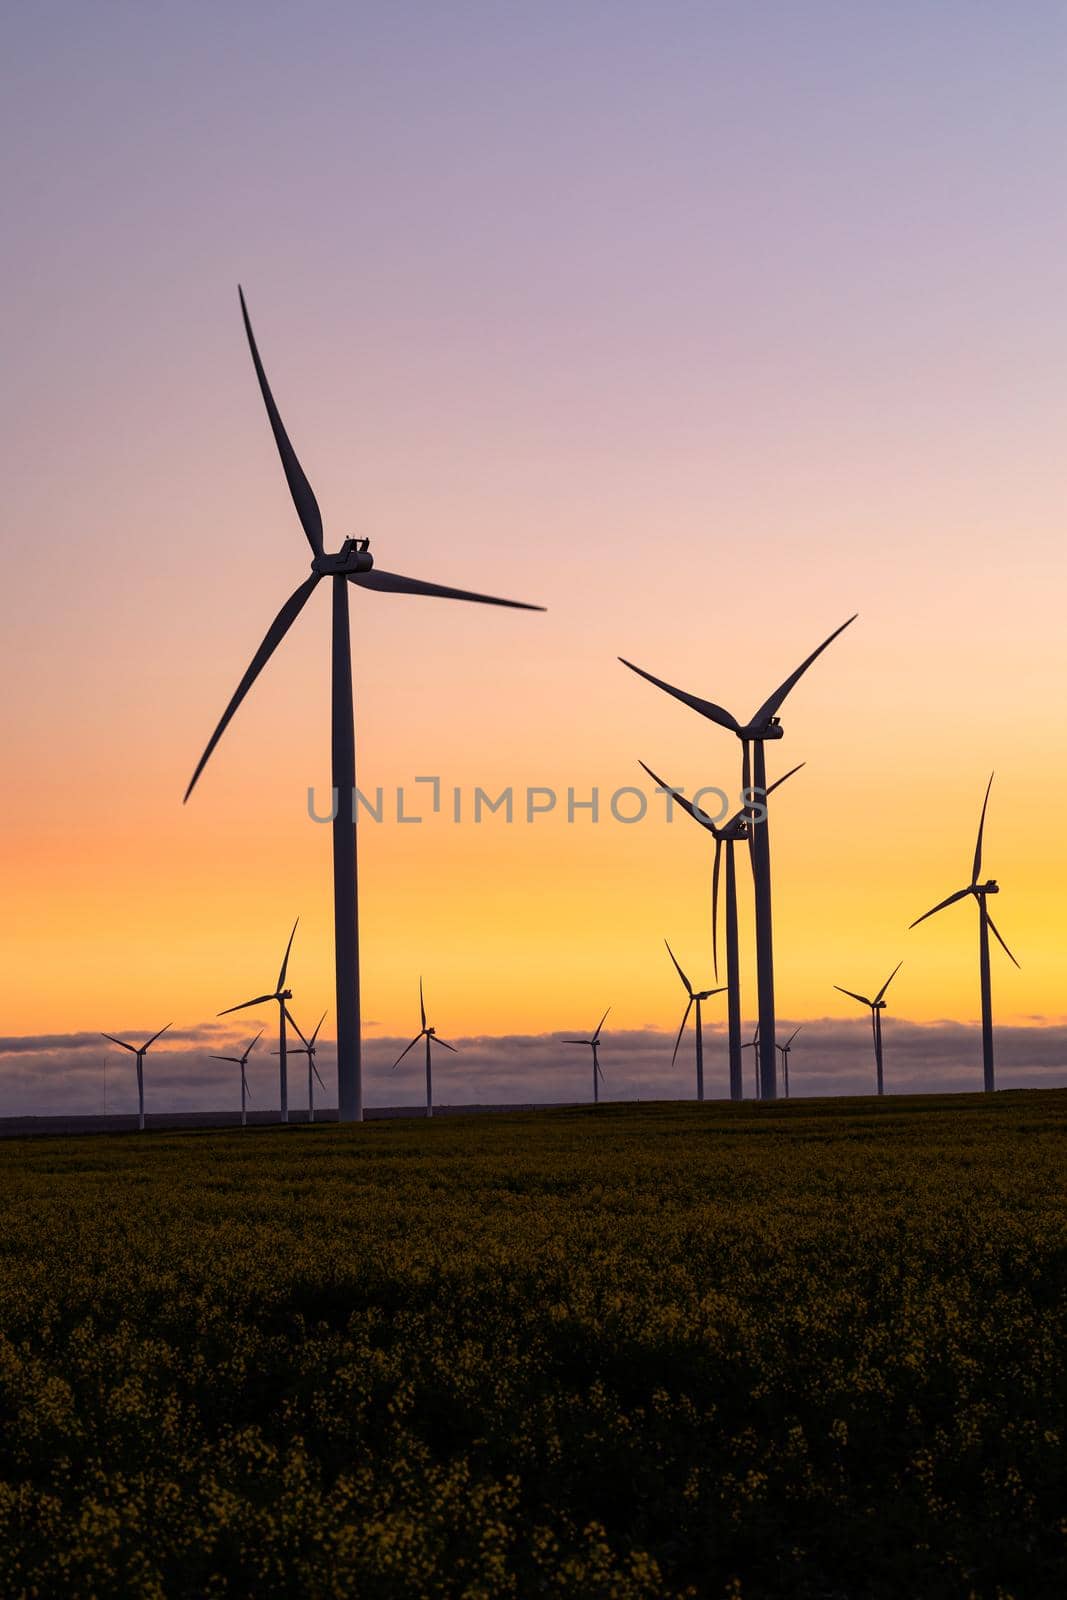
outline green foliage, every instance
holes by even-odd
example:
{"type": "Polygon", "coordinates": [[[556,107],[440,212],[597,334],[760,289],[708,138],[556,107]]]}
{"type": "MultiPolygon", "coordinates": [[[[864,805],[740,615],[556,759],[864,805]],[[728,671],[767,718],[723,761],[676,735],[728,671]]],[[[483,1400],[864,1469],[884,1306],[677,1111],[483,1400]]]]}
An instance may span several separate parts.
{"type": "Polygon", "coordinates": [[[1067,1237],[1063,1176],[1064,1095],[749,1106],[652,1106],[333,1127],[27,1141],[0,1146],[0,1594],[14,1596],[497,1597],[651,1600],[677,1595],[817,1600],[1058,1596],[1063,1572],[1067,1237]]]}

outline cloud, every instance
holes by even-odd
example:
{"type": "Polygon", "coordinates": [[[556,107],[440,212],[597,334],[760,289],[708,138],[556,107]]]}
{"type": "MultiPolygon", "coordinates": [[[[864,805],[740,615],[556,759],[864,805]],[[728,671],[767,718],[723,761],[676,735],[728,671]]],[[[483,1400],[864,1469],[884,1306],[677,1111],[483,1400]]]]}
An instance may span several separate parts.
{"type": "MultiPolygon", "coordinates": [[[[0,1036],[0,1116],[96,1113],[106,1109],[120,1113],[137,1108],[133,1058],[93,1033],[0,1036]]],[[[456,1037],[459,1055],[438,1052],[434,1064],[435,1101],[453,1105],[575,1102],[592,1098],[589,1051],[564,1043],[564,1033],[456,1037]]],[[[212,1054],[234,1054],[247,1043],[255,1027],[214,1022],[174,1031],[150,1051],[145,1072],[147,1109],[161,1111],[232,1109],[239,1101],[237,1067],[209,1059],[212,1054]]],[[[980,1037],[976,1024],[946,1020],[927,1025],[892,1017],[885,1022],[886,1086],[889,1093],[968,1091],[982,1087],[980,1037]]],[[[872,1093],[874,1074],[869,1022],[861,1018],[804,1020],[790,1059],[791,1091],[796,1096],[872,1093]]],[[[602,1054],[606,1099],[690,1098],[694,1091],[693,1041],[688,1032],[672,1068],[674,1033],[648,1027],[634,1030],[605,1030],[602,1054]]],[[[1067,1023],[1042,1018],[1033,1025],[997,1028],[997,1082],[1002,1088],[1067,1085],[1067,1023]]],[[[364,1040],[365,1096],[368,1105],[420,1105],[423,1100],[422,1056],[415,1049],[394,1073],[390,1066],[411,1037],[405,1034],[364,1040]]],[[[262,1110],[278,1105],[278,1065],[270,1027],[248,1063],[252,1105],[262,1110]]],[[[725,1097],[727,1078],[725,1028],[718,1022],[705,1025],[705,1089],[710,1098],[725,1097]]],[[[290,1104],[306,1103],[306,1067],[302,1056],[289,1058],[290,1104]]],[[[323,1040],[318,1059],[323,1078],[331,1085],[336,1061],[333,1040],[323,1040]]],[[[778,1022],[783,1037],[799,1023],[785,1017],[778,1022]]],[[[746,1088],[752,1077],[751,1051],[745,1054],[746,1088]]],[[[132,1041],[146,1038],[143,1028],[129,1031],[132,1041]]]]}

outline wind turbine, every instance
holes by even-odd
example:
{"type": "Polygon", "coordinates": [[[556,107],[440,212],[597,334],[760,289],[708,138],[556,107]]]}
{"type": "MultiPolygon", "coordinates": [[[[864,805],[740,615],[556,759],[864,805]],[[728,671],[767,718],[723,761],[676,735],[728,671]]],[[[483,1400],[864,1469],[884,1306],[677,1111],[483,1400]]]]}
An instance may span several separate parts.
{"type": "Polygon", "coordinates": [[[140,1131],[144,1131],[145,1124],[143,1067],[144,1058],[153,1043],[174,1025],[170,1023],[139,1047],[105,1033],[100,1036],[135,1054],[139,1109],[138,1114],[138,1126],[140,1131]]]}
{"type": "MultiPolygon", "coordinates": [[[[726,945],[726,969],[728,1000],[728,1045],[730,1098],[738,1102],[743,1099],[740,978],[736,877],[734,849],[735,842],[747,840],[751,825],[747,805],[720,827],[711,821],[710,817],[678,791],[664,782],[643,762],[639,763],[660,789],[668,790],[673,799],[716,840],[712,885],[712,921],[714,969],[716,978],[718,974],[717,932],[718,922],[718,895],[722,849],[726,846],[725,901],[726,945]]],[[[768,796],[805,764],[801,762],[768,788],[768,796]]]]}
{"type": "Polygon", "coordinates": [[[254,1007],[272,1000],[279,1004],[279,1047],[278,1051],[280,1075],[280,1121],[288,1123],[287,1064],[287,1040],[286,1036],[287,1002],[292,996],[292,991],[285,986],[288,961],[299,918],[296,918],[282,961],[275,992],[264,994],[218,1013],[219,1016],[254,1007]]]}
{"type": "Polygon", "coordinates": [[[993,778],[991,774],[983,802],[970,883],[935,906],[909,926],[914,927],[948,906],[970,895],[977,900],[979,911],[979,941],[984,1087],[986,1093],[995,1089],[992,1022],[989,933],[990,929],[1015,966],[1019,964],[997,929],[988,910],[987,896],[999,893],[999,885],[993,878],[979,884],[982,858],[983,836],[988,800],[993,778]]]}
{"type": "Polygon", "coordinates": [[[246,1098],[248,1094],[246,1071],[246,1066],[249,1056],[264,1031],[262,1027],[250,1042],[241,1056],[237,1057],[217,1055],[212,1055],[211,1059],[238,1064],[240,1068],[241,1098],[241,1127],[247,1126],[246,1098]]]}
{"type": "Polygon", "coordinates": [[[314,1123],[315,1117],[313,1083],[316,1078],[325,1093],[326,1087],[318,1071],[315,1059],[317,1035],[327,1014],[325,1010],[309,1040],[304,1036],[291,1012],[286,1008],[288,1019],[301,1040],[301,1046],[292,1047],[294,1053],[305,1053],[308,1061],[308,1095],[309,1123],[314,1123]]]}
{"type": "Polygon", "coordinates": [[[758,1021],[752,1038],[747,1038],[741,1048],[752,1051],[752,1063],[755,1068],[755,1098],[760,1099],[760,1025],[758,1021]]]}
{"type": "Polygon", "coordinates": [[[776,1047],[782,1058],[785,1098],[788,1099],[790,1094],[788,1060],[795,1039],[802,1027],[798,1026],[789,1037],[784,1044],[777,1045],[776,1047]]]}
{"type": "Polygon", "coordinates": [[[240,305],[251,356],[292,499],[312,553],[311,574],[282,605],[227,706],[198,763],[184,797],[187,801],[211,754],[241,702],[322,579],[332,580],[332,775],[334,813],[332,821],[337,1032],[338,1111],[339,1121],[363,1120],[355,818],[355,748],[348,585],[388,593],[430,596],[532,610],[543,608],[430,583],[375,568],[367,538],[346,538],[337,553],[325,552],[323,522],[318,503],[293,448],[277,408],[262,365],[243,295],[239,288],[240,305]]]}
{"type": "Polygon", "coordinates": [[[699,991],[694,991],[686,975],[681,968],[668,942],[664,940],[667,951],[687,993],[688,998],[672,1056],[672,1068],[675,1062],[685,1026],[691,1011],[695,1005],[695,1031],[696,1053],[697,1096],[698,1103],[704,1100],[702,1002],[714,995],[724,991],[725,986],[699,991]]]}
{"type": "Polygon", "coordinates": [[[583,1045],[591,1048],[592,1054],[593,1078],[593,1092],[594,1104],[599,1104],[599,1095],[598,1090],[599,1080],[603,1078],[603,1074],[599,1064],[599,1045],[601,1030],[611,1007],[609,1006],[597,1026],[592,1038],[586,1039],[569,1039],[561,1042],[571,1045],[583,1045]]]}
{"type": "Polygon", "coordinates": [[[884,997],[892,980],[903,963],[899,962],[873,999],[834,984],[834,988],[870,1008],[874,1043],[876,1070],[876,1093],[880,1096],[884,1094],[883,1057],[883,1049],[881,1015],[886,1003],[884,997]]]}
{"type": "Polygon", "coordinates": [[[426,1117],[431,1118],[433,1114],[431,1047],[433,1043],[441,1045],[454,1053],[458,1053],[457,1048],[438,1036],[435,1029],[427,1025],[422,980],[420,976],[419,990],[420,1002],[420,1031],[393,1064],[393,1070],[397,1067],[406,1055],[421,1039],[425,1038],[426,1117]]]}
{"type": "MultiPolygon", "coordinates": [[[[767,792],[764,742],[784,736],[777,713],[792,688],[828,645],[855,619],[855,615],[840,626],[803,661],[744,724],[720,706],[675,687],[620,657],[631,670],[714,722],[734,733],[741,743],[743,799],[750,805],[754,796],[764,800],[767,792]]],[[[759,1065],[762,1098],[774,1099],[776,1088],[775,1012],[769,830],[768,814],[751,830],[750,839],[755,895],[758,1007],[761,1030],[759,1065]]]]}

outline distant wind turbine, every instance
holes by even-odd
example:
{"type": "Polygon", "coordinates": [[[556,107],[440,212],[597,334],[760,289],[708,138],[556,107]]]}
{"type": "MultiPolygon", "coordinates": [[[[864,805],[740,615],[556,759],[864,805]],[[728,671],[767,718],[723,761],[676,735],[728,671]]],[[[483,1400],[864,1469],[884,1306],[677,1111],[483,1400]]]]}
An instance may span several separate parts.
{"type": "Polygon", "coordinates": [[[979,912],[979,940],[984,1090],[991,1093],[995,1088],[992,1022],[989,934],[990,929],[1015,966],[1019,964],[997,929],[988,910],[987,897],[999,892],[999,884],[993,879],[980,883],[984,827],[993,774],[991,774],[983,802],[970,883],[933,907],[909,926],[914,927],[948,906],[970,895],[977,901],[979,912]]]}
{"type": "Polygon", "coordinates": [[[239,1065],[240,1071],[241,1103],[241,1127],[247,1126],[247,1118],[246,1101],[248,1094],[246,1067],[248,1059],[264,1030],[262,1027],[250,1042],[241,1056],[237,1057],[217,1055],[212,1055],[211,1059],[228,1062],[239,1065]]]}
{"type": "Polygon", "coordinates": [[[880,1096],[884,1094],[883,1048],[881,1014],[886,1004],[884,997],[893,978],[903,962],[899,962],[873,999],[834,984],[835,989],[870,1008],[874,1045],[876,1069],[876,1093],[880,1096]]]}
{"type": "Polygon", "coordinates": [[[798,1026],[784,1043],[776,1046],[777,1050],[781,1054],[784,1084],[784,1094],[786,1099],[790,1097],[789,1078],[789,1055],[793,1047],[793,1042],[801,1030],[801,1026],[798,1026]]]}
{"type": "Polygon", "coordinates": [[[601,1030],[611,1007],[608,1007],[600,1021],[592,1037],[588,1039],[569,1039],[561,1042],[571,1045],[580,1045],[591,1047],[592,1055],[593,1079],[593,1096],[594,1104],[599,1104],[599,1081],[604,1077],[599,1064],[599,1046],[601,1030]]]}
{"type": "MultiPolygon", "coordinates": [[[[767,792],[764,742],[784,736],[777,712],[796,683],[823,651],[856,617],[852,616],[823,641],[766,700],[747,723],[741,724],[732,714],[720,706],[675,687],[620,657],[621,661],[634,672],[714,722],[734,733],[742,744],[742,798],[750,805],[753,797],[763,800],[767,792]]],[[[755,894],[758,1008],[762,1039],[758,1047],[761,1098],[774,1099],[776,1092],[775,1012],[769,830],[769,814],[752,829],[750,839],[755,894]]]]}
{"type": "Polygon", "coordinates": [[[752,1048],[754,1052],[753,1060],[754,1070],[754,1096],[757,1101],[761,1098],[761,1080],[759,1051],[760,1027],[757,1023],[752,1039],[743,1043],[742,1050],[752,1048]]]}
{"type": "Polygon", "coordinates": [[[292,996],[292,990],[285,987],[288,962],[299,918],[297,918],[293,926],[282,962],[275,991],[261,995],[218,1013],[220,1017],[240,1010],[247,1009],[272,1001],[279,1005],[279,1047],[278,1051],[280,1078],[280,1121],[288,1123],[287,1062],[287,1038],[286,1034],[287,1002],[292,996]]]}
{"type": "Polygon", "coordinates": [[[136,1058],[136,1070],[138,1094],[138,1127],[141,1132],[145,1126],[143,1065],[144,1058],[153,1043],[174,1025],[170,1023],[150,1038],[140,1048],[103,1032],[101,1036],[134,1054],[136,1058]]]}
{"type": "Polygon", "coordinates": [[[667,951],[686,991],[688,998],[672,1056],[672,1067],[675,1062],[685,1027],[691,1011],[695,1007],[695,1029],[697,1096],[698,1103],[704,1101],[702,1002],[714,995],[724,991],[725,986],[699,991],[694,991],[686,975],[680,966],[668,942],[664,940],[667,951]]]}
{"type": "Polygon", "coordinates": [[[355,743],[348,599],[350,585],[379,592],[437,597],[532,610],[544,608],[434,584],[375,568],[367,538],[347,538],[337,553],[325,552],[323,522],[317,501],[286,432],[262,366],[243,295],[239,289],[241,309],[252,360],[292,498],[312,554],[311,574],[289,597],[270,626],[203,752],[184,795],[186,801],[237,708],[322,579],[332,580],[332,777],[334,812],[332,821],[337,1017],[337,1058],[339,1121],[363,1120],[362,1088],[355,815],[355,743]]]}
{"type": "MultiPolygon", "coordinates": [[[[684,811],[715,839],[715,852],[712,882],[712,929],[714,972],[718,977],[718,897],[722,849],[726,846],[725,899],[726,986],[728,994],[728,1047],[730,1098],[738,1102],[743,1099],[740,971],[736,877],[734,845],[749,838],[751,825],[747,805],[721,826],[712,822],[710,817],[678,791],[658,777],[644,762],[638,762],[660,789],[667,790],[684,811]]],[[[768,787],[768,796],[805,764],[800,763],[768,787]]]]}
{"type": "Polygon", "coordinates": [[[419,988],[420,1010],[420,1031],[392,1065],[394,1070],[420,1039],[425,1039],[425,1069],[426,1117],[432,1119],[433,1113],[432,1067],[431,1054],[431,1045],[435,1043],[457,1054],[457,1048],[438,1036],[434,1027],[427,1025],[422,978],[420,977],[419,988]]]}
{"type": "Polygon", "coordinates": [[[325,1093],[326,1087],[319,1073],[315,1060],[318,1033],[327,1014],[324,1012],[309,1039],[304,1036],[291,1012],[286,1007],[288,1020],[301,1040],[301,1045],[292,1047],[293,1053],[305,1053],[308,1063],[308,1099],[309,1123],[315,1123],[314,1093],[314,1080],[317,1080],[325,1093]]]}

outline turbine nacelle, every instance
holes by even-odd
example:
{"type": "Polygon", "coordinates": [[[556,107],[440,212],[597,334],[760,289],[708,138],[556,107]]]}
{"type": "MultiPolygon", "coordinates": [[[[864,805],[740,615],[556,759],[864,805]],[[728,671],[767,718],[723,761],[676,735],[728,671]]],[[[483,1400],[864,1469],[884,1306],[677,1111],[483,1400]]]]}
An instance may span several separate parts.
{"type": "Polygon", "coordinates": [[[989,879],[985,884],[971,886],[976,896],[999,893],[999,886],[996,880],[989,879]]]}
{"type": "Polygon", "coordinates": [[[317,553],[312,560],[311,569],[317,576],[346,575],[373,569],[373,557],[369,551],[369,538],[350,538],[345,540],[339,552],[331,554],[327,553],[317,553]]]}
{"type": "Polygon", "coordinates": [[[770,740],[780,739],[784,737],[784,731],[779,717],[774,716],[761,725],[751,724],[742,730],[742,737],[747,740],[763,742],[770,740]]]}

